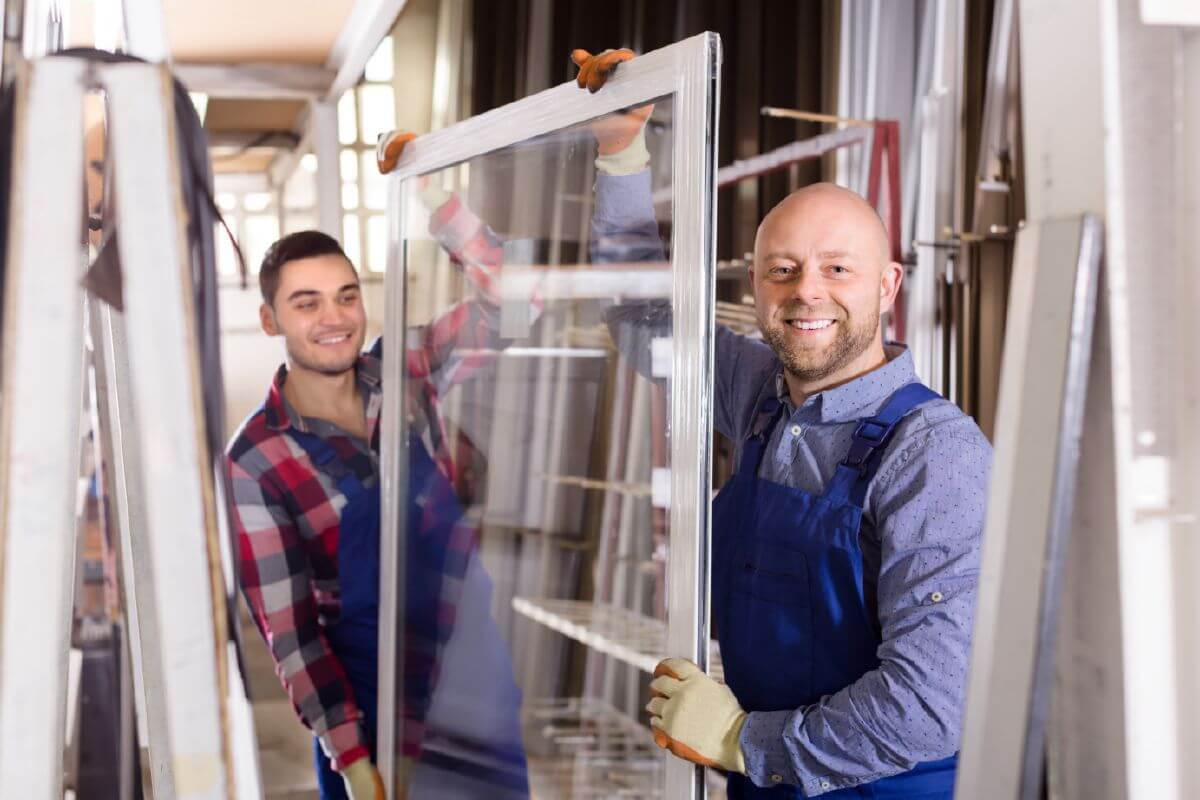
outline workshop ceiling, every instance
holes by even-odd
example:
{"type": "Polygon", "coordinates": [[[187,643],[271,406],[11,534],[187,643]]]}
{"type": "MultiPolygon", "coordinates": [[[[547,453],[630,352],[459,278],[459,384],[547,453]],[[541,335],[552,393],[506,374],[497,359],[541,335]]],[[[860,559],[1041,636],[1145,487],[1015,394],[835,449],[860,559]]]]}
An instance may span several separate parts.
{"type": "Polygon", "coordinates": [[[173,58],[181,62],[229,63],[250,62],[324,64],[354,4],[353,0],[257,0],[251,3],[240,0],[166,0],[168,38],[173,58]]]}
{"type": "MultiPolygon", "coordinates": [[[[174,61],[230,64],[243,62],[325,64],[354,4],[353,0],[209,0],[164,0],[167,34],[174,61]]],[[[72,45],[91,46],[96,0],[71,0],[68,11],[69,39],[72,45]]],[[[116,4],[106,5],[102,9],[115,8],[116,4]]]]}
{"type": "MultiPolygon", "coordinates": [[[[167,32],[172,59],[177,63],[232,64],[236,63],[325,65],[354,5],[354,0],[257,0],[251,3],[240,0],[164,0],[167,32]]],[[[306,103],[299,100],[241,99],[212,97],[208,101],[203,125],[218,142],[222,133],[252,134],[276,131],[298,135],[306,103]]],[[[267,167],[280,146],[287,147],[286,138],[250,147],[215,142],[211,149],[215,172],[260,172],[267,167]]],[[[71,0],[67,14],[69,46],[93,46],[96,12],[116,7],[91,0],[71,0]]]]}

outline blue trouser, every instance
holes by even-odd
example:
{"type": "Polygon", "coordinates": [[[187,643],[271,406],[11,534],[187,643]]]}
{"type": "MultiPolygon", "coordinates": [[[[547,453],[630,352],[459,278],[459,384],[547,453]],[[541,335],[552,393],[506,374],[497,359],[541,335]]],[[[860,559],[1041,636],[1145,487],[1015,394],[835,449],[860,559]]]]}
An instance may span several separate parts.
{"type": "MultiPolygon", "coordinates": [[[[768,438],[781,417],[778,400],[768,400],[771,423],[745,441],[737,471],[713,503],[713,607],[726,681],[743,707],[749,712],[797,709],[846,687],[879,664],[876,653],[880,638],[864,599],[859,531],[865,490],[876,470],[883,447],[900,419],[936,394],[919,384],[911,384],[894,394],[877,416],[860,424],[848,455],[820,496],[757,477],[768,438]]],[[[914,770],[821,797],[952,799],[956,757],[917,765],[914,770]]],[[[728,787],[731,800],[746,798],[803,798],[798,786],[759,788],[746,775],[730,775],[728,787]]]]}

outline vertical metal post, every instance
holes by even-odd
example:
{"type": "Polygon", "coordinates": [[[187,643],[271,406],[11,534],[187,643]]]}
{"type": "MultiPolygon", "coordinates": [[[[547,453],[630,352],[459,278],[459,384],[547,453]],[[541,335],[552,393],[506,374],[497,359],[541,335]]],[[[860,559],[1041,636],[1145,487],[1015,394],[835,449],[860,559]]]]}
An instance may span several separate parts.
{"type": "Polygon", "coordinates": [[[386,350],[383,361],[384,399],[380,425],[380,474],[382,505],[380,551],[381,565],[378,691],[377,764],[389,797],[404,797],[407,789],[407,776],[402,774],[397,763],[405,709],[402,691],[405,653],[401,645],[405,636],[407,556],[406,510],[401,499],[407,495],[409,452],[404,435],[407,391],[402,344],[407,326],[408,251],[402,234],[409,194],[405,182],[393,180],[389,183],[388,219],[389,257],[385,279],[385,340],[397,344],[386,350]]]}
{"type": "Polygon", "coordinates": [[[155,578],[152,591],[159,622],[156,631],[141,630],[158,647],[163,666],[163,688],[176,798],[220,798],[233,795],[229,743],[226,737],[228,678],[226,616],[212,478],[204,444],[196,335],[186,244],[173,109],[173,87],[170,73],[161,67],[136,63],[105,66],[103,83],[108,91],[117,217],[123,221],[120,251],[123,272],[132,402],[137,414],[141,498],[149,539],[149,556],[155,578]]]}
{"type": "MultiPolygon", "coordinates": [[[[677,125],[674,131],[672,261],[673,354],[670,405],[670,454],[671,476],[669,583],[667,595],[667,653],[684,654],[704,669],[708,669],[710,629],[710,516],[711,456],[712,395],[714,360],[716,150],[719,113],[721,45],[716,34],[706,34],[703,47],[696,50],[683,67],[674,101],[676,120],[705,120],[707,124],[677,125]],[[700,502],[686,503],[684,498],[697,498],[700,502]]],[[[665,790],[667,798],[701,798],[705,796],[704,770],[679,759],[668,759],[665,790]]]]}
{"type": "Polygon", "coordinates": [[[82,376],[82,300],[78,282],[85,259],[80,212],[83,208],[82,63],[55,59],[26,66],[16,80],[15,128],[5,295],[2,413],[0,417],[0,583],[0,797],[62,797],[62,756],[71,602],[68,568],[74,558],[82,376]]]}
{"type": "Polygon", "coordinates": [[[310,104],[309,122],[311,126],[314,151],[317,158],[317,169],[315,181],[317,205],[317,228],[343,243],[343,235],[338,125],[336,101],[318,101],[310,104]]]}

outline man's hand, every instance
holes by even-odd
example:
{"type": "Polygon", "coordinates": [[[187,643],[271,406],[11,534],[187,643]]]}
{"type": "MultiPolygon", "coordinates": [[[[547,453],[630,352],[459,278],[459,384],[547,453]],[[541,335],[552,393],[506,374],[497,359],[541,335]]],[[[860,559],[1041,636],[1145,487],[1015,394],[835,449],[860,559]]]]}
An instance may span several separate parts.
{"type": "Polygon", "coordinates": [[[632,59],[635,55],[630,49],[606,50],[594,56],[586,50],[576,49],[571,54],[572,61],[580,68],[576,79],[579,88],[586,88],[593,93],[599,90],[622,62],[632,59]]]}
{"type": "Polygon", "coordinates": [[[597,141],[598,153],[602,156],[618,153],[626,149],[638,138],[654,108],[653,103],[607,115],[589,124],[590,129],[597,141]]]}
{"type": "Polygon", "coordinates": [[[650,722],[656,744],[679,757],[697,764],[745,774],[745,762],[740,746],[739,737],[747,715],[727,686],[714,680],[687,659],[665,659],[656,667],[651,685],[652,698],[646,708],[651,715],[650,722]]]}
{"type": "Polygon", "coordinates": [[[393,130],[380,135],[377,144],[376,157],[378,170],[382,174],[387,174],[394,169],[406,145],[416,137],[416,133],[405,131],[393,130]]]}
{"type": "MultiPolygon", "coordinates": [[[[610,114],[589,124],[589,128],[597,140],[599,158],[596,163],[601,172],[612,175],[625,175],[642,171],[650,160],[644,139],[644,127],[654,108],[653,103],[639,107],[610,114]]],[[[580,67],[576,84],[593,92],[598,91],[621,63],[632,59],[636,56],[631,50],[606,50],[595,57],[583,49],[572,52],[572,60],[580,67]]]]}
{"type": "Polygon", "coordinates": [[[361,758],[347,766],[341,773],[350,800],[387,800],[381,777],[369,758],[361,758]]]}

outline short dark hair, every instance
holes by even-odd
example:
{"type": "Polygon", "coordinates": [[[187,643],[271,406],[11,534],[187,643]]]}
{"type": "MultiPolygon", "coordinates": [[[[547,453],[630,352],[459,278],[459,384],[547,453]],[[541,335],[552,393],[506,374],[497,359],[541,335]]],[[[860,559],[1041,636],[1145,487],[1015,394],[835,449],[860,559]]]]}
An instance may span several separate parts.
{"type": "Polygon", "coordinates": [[[340,255],[354,268],[337,240],[321,231],[313,230],[306,230],[289,234],[274,242],[266,251],[259,270],[259,284],[264,302],[273,306],[274,297],[279,285],[282,268],[287,262],[325,255],[340,255]]]}

